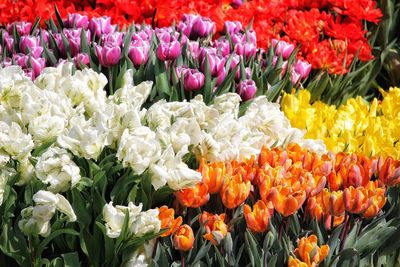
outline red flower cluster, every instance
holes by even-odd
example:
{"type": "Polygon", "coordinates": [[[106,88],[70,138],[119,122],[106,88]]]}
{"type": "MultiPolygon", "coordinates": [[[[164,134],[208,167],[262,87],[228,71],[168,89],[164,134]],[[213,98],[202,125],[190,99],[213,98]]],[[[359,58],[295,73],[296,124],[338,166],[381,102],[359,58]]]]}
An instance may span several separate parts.
{"type": "Polygon", "coordinates": [[[54,14],[54,3],[58,8],[62,16],[74,12],[85,13],[91,16],[100,16],[106,15],[112,17],[114,23],[122,25],[132,22],[154,24],[161,27],[170,25],[175,21],[179,21],[184,13],[197,13],[203,16],[209,17],[216,22],[217,31],[222,32],[225,20],[239,21],[246,26],[253,18],[253,27],[257,34],[259,47],[268,47],[272,38],[282,39],[300,46],[300,56],[310,62],[314,69],[323,69],[336,74],[346,73],[351,62],[356,56],[363,61],[367,61],[373,58],[364,27],[362,22],[366,21],[377,23],[383,14],[376,6],[376,0],[323,0],[319,1],[307,0],[251,0],[247,1],[233,0],[172,0],[168,1],[154,0],[84,0],[76,1],[58,0],[54,1],[44,0],[26,0],[20,1],[6,0],[0,3],[0,24],[6,24],[17,20],[32,21],[39,15],[44,21],[54,14]]]}

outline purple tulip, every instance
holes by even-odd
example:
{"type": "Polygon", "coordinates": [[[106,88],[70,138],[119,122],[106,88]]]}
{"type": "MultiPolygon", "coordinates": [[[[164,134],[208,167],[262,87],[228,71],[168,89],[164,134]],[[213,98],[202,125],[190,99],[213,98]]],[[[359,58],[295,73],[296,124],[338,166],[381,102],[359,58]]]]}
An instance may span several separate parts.
{"type": "MultiPolygon", "coordinates": [[[[286,72],[288,64],[288,61],[284,60],[286,61],[283,61],[281,67],[280,65],[281,71],[281,75],[284,75],[286,72]]],[[[278,57],[276,56],[274,56],[272,62],[272,66],[275,67],[276,67],[276,64],[278,60],[278,57]]]]}
{"type": "Polygon", "coordinates": [[[43,58],[34,58],[34,57],[21,54],[15,54],[13,57],[14,61],[20,66],[24,69],[31,69],[36,77],[39,75],[45,66],[45,59],[43,58]]]}
{"type": "Polygon", "coordinates": [[[290,44],[284,41],[280,41],[275,39],[272,39],[272,46],[274,47],[275,51],[275,55],[279,56],[280,54],[283,58],[284,59],[288,59],[292,53],[294,49],[294,45],[292,44],[290,44]]]}
{"type": "Polygon", "coordinates": [[[104,46],[121,46],[123,42],[123,39],[125,34],[121,32],[113,32],[115,33],[104,34],[101,36],[100,43],[104,46]]]}
{"type": "Polygon", "coordinates": [[[195,41],[188,41],[188,49],[187,53],[189,58],[189,54],[195,60],[199,58],[200,49],[200,45],[199,42],[195,41]]]}
{"type": "Polygon", "coordinates": [[[218,73],[217,78],[216,86],[218,86],[222,84],[222,83],[225,79],[227,75],[227,73],[225,69],[226,68],[221,68],[218,73]]]}
{"type": "MultiPolygon", "coordinates": [[[[218,56],[216,55],[209,54],[205,55],[207,56],[210,68],[211,74],[214,77],[219,76],[221,72],[223,72],[225,68],[226,59],[218,56]]],[[[204,58],[202,63],[201,68],[204,73],[205,70],[205,58],[204,58]]]]}
{"type": "Polygon", "coordinates": [[[251,30],[247,30],[244,34],[244,41],[247,41],[255,45],[257,45],[257,41],[256,32],[254,30],[250,29],[251,30]]]}
{"type": "Polygon", "coordinates": [[[290,74],[291,74],[291,81],[293,85],[300,81],[301,79],[301,74],[300,74],[293,69],[292,70],[290,74]]]}
{"type": "Polygon", "coordinates": [[[304,79],[308,77],[311,70],[311,64],[310,64],[306,61],[301,60],[297,60],[297,61],[294,65],[294,69],[299,75],[300,73],[301,79],[304,79]]]}
{"type": "Polygon", "coordinates": [[[236,8],[240,7],[243,3],[243,0],[232,0],[231,4],[232,6],[232,7],[236,8]]]}
{"type": "Polygon", "coordinates": [[[197,17],[193,22],[193,25],[192,30],[190,36],[192,38],[203,38],[207,37],[212,34],[215,28],[215,23],[213,22],[208,18],[201,17],[197,17]]]}
{"type": "Polygon", "coordinates": [[[156,53],[158,58],[163,61],[170,60],[175,60],[180,55],[181,51],[180,43],[177,41],[174,41],[170,42],[162,42],[158,45],[156,53]]]}
{"type": "Polygon", "coordinates": [[[198,56],[200,62],[203,62],[205,58],[206,55],[210,55],[217,56],[217,49],[214,47],[200,47],[199,56],[199,58],[198,56]]]}
{"type": "MultiPolygon", "coordinates": [[[[245,79],[251,79],[251,69],[249,67],[245,67],[245,79]]],[[[235,75],[235,80],[239,82],[241,78],[241,73],[240,69],[238,69],[235,75]]]]}
{"type": "Polygon", "coordinates": [[[224,57],[228,56],[231,52],[230,48],[230,44],[228,40],[226,39],[221,39],[223,40],[218,40],[213,43],[213,47],[217,48],[218,51],[220,55],[224,57]]]}
{"type": "Polygon", "coordinates": [[[121,53],[121,49],[120,47],[102,46],[95,45],[96,54],[98,58],[101,65],[107,67],[108,67],[112,66],[116,64],[120,61],[121,53]]]}
{"type": "Polygon", "coordinates": [[[235,44],[234,51],[239,55],[244,55],[247,59],[253,56],[255,56],[257,48],[256,47],[253,43],[246,42],[244,43],[239,43],[235,44]]]}
{"type": "Polygon", "coordinates": [[[150,41],[153,33],[152,31],[150,32],[142,30],[140,31],[139,31],[135,33],[133,33],[132,37],[132,41],[139,40],[146,41],[150,41]]]}
{"type": "Polygon", "coordinates": [[[111,25],[111,18],[109,17],[102,17],[98,18],[93,18],[90,20],[89,27],[90,30],[95,33],[96,36],[99,37],[103,34],[106,34],[115,32],[116,28],[116,25],[111,25]]]}
{"type": "Polygon", "coordinates": [[[200,72],[196,69],[189,69],[184,72],[184,89],[187,91],[197,91],[201,89],[204,86],[205,78],[204,74],[200,72]]]}
{"type": "Polygon", "coordinates": [[[80,53],[76,55],[75,55],[73,59],[74,63],[76,67],[80,67],[80,64],[89,65],[90,61],[89,55],[85,53],[80,53]]]}
{"type": "Polygon", "coordinates": [[[249,79],[250,80],[245,80],[240,82],[237,86],[236,92],[239,94],[243,101],[246,101],[253,98],[255,96],[257,89],[256,85],[254,81],[249,79]]]}
{"type": "Polygon", "coordinates": [[[224,24],[224,31],[225,33],[229,33],[231,35],[236,34],[234,33],[239,33],[242,29],[242,24],[238,21],[226,21],[224,24]]]}
{"type": "Polygon", "coordinates": [[[199,16],[198,15],[188,14],[184,14],[182,18],[177,27],[177,30],[187,37],[189,37],[192,31],[193,23],[199,16]]]}
{"type": "Polygon", "coordinates": [[[12,52],[14,52],[14,41],[13,37],[8,34],[8,32],[4,31],[2,32],[5,43],[7,51],[12,52]]]}
{"type": "Polygon", "coordinates": [[[7,26],[7,31],[11,34],[13,34],[13,29],[15,24],[18,33],[22,36],[25,35],[29,35],[32,28],[32,23],[28,22],[15,22],[8,25],[7,26]]]}
{"type": "Polygon", "coordinates": [[[66,21],[66,25],[71,28],[84,28],[86,31],[89,25],[89,20],[87,16],[86,15],[82,15],[77,13],[72,13],[74,14],[68,14],[66,21]]]}
{"type": "Polygon", "coordinates": [[[133,64],[137,67],[141,65],[146,63],[149,57],[149,52],[150,46],[148,42],[140,40],[136,40],[132,42],[131,43],[129,49],[128,55],[133,64]]]}
{"type": "Polygon", "coordinates": [[[165,42],[169,43],[173,41],[177,41],[179,38],[179,33],[174,30],[174,29],[170,27],[168,28],[156,28],[155,31],[154,31],[157,37],[160,41],[161,42],[165,42]]]}
{"type": "Polygon", "coordinates": [[[29,68],[27,69],[23,69],[24,72],[26,77],[30,78],[32,81],[35,80],[35,74],[33,70],[29,68]]]}

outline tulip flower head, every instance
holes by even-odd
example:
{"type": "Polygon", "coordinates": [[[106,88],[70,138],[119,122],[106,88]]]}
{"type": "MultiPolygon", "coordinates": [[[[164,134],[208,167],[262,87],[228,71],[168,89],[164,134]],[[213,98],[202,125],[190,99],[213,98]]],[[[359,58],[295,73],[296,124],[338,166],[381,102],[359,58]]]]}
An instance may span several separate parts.
{"type": "Polygon", "coordinates": [[[187,207],[196,208],[201,206],[208,202],[208,201],[210,197],[208,190],[208,186],[204,183],[198,183],[193,187],[180,190],[176,192],[175,191],[175,195],[180,204],[187,207]]]}
{"type": "Polygon", "coordinates": [[[318,246],[318,238],[314,235],[309,236],[301,238],[298,242],[298,248],[296,248],[294,252],[297,255],[297,259],[290,257],[289,262],[289,266],[309,266],[316,267],[325,259],[329,252],[329,246],[327,245],[318,246]],[[301,265],[301,262],[306,263],[301,265]]]}
{"type": "Polygon", "coordinates": [[[237,86],[237,90],[236,88],[237,93],[241,96],[242,100],[245,101],[252,99],[255,95],[257,91],[257,87],[254,81],[252,80],[243,80],[245,81],[241,81],[237,86]]]}
{"type": "Polygon", "coordinates": [[[181,52],[181,47],[179,42],[175,40],[174,40],[170,42],[165,42],[161,41],[161,42],[158,46],[156,52],[158,58],[163,61],[169,60],[173,60],[177,59],[181,52]]]}
{"type": "MultiPolygon", "coordinates": [[[[260,200],[258,200],[254,205],[252,210],[250,206],[246,204],[245,206],[244,204],[244,215],[247,225],[248,228],[253,231],[261,233],[266,231],[268,227],[269,219],[270,215],[270,211],[267,205],[264,201],[260,200]]],[[[272,212],[273,210],[273,205],[272,207],[272,212]]]]}
{"type": "Polygon", "coordinates": [[[182,223],[182,217],[180,216],[175,219],[174,216],[175,212],[174,209],[166,207],[165,205],[159,208],[158,209],[159,213],[158,217],[161,222],[161,230],[166,228],[169,229],[160,235],[161,237],[165,237],[170,235],[174,233],[180,227],[182,223]]]}
{"type": "Polygon", "coordinates": [[[98,58],[101,65],[107,67],[109,67],[117,64],[119,61],[121,57],[121,48],[117,46],[118,47],[112,46],[101,46],[95,45],[96,54],[98,58]]]}
{"type": "Polygon", "coordinates": [[[204,74],[199,71],[196,69],[186,69],[188,70],[184,71],[184,83],[183,85],[185,90],[188,91],[197,91],[201,89],[204,86],[205,78],[204,74]]]}
{"type": "Polygon", "coordinates": [[[250,192],[251,182],[249,181],[244,181],[240,175],[232,175],[234,176],[227,177],[224,183],[220,192],[221,198],[223,203],[226,208],[232,209],[237,207],[243,203],[248,197],[250,192]]]}
{"type": "Polygon", "coordinates": [[[228,226],[224,223],[225,218],[225,214],[215,215],[207,212],[203,212],[200,216],[199,219],[200,223],[204,228],[205,226],[206,233],[202,236],[207,240],[209,240],[212,244],[216,245],[220,243],[223,238],[227,235],[228,231],[228,226]]]}
{"type": "Polygon", "coordinates": [[[192,249],[193,248],[194,240],[194,236],[192,228],[189,225],[185,224],[181,226],[175,231],[175,232],[173,236],[173,242],[174,246],[177,250],[184,251],[188,251],[192,249]]]}

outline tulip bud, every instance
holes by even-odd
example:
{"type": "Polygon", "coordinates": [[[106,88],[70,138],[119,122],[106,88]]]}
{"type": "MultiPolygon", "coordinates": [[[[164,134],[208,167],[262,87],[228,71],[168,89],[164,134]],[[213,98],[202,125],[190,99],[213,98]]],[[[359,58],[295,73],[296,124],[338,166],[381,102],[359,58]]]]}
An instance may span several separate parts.
{"type": "Polygon", "coordinates": [[[184,251],[188,251],[193,248],[194,240],[194,236],[192,228],[188,225],[184,224],[177,229],[173,237],[173,242],[174,246],[177,250],[184,251]]]}
{"type": "Polygon", "coordinates": [[[243,4],[243,0],[232,0],[231,5],[233,6],[231,7],[238,8],[243,4]]]}
{"type": "Polygon", "coordinates": [[[220,76],[221,72],[225,69],[225,65],[226,59],[210,53],[206,52],[205,53],[203,51],[205,51],[206,50],[202,50],[201,54],[202,53],[204,53],[204,56],[203,60],[202,61],[201,68],[204,73],[205,69],[205,56],[206,58],[207,56],[209,64],[212,77],[220,76]]]}
{"type": "Polygon", "coordinates": [[[272,46],[273,46],[275,51],[275,55],[279,56],[280,54],[283,58],[284,59],[288,59],[292,53],[294,49],[294,45],[292,44],[290,44],[284,41],[273,39],[272,40],[272,46]]]}
{"type": "Polygon", "coordinates": [[[298,83],[301,79],[301,75],[294,70],[292,70],[290,74],[291,74],[291,83],[294,85],[298,83]]]}
{"type": "Polygon", "coordinates": [[[111,18],[109,17],[102,17],[98,18],[93,18],[90,20],[89,27],[90,30],[95,33],[96,36],[99,37],[103,34],[111,33],[115,32],[116,28],[116,25],[111,25],[111,18]]]}
{"type": "Polygon", "coordinates": [[[255,95],[257,91],[257,88],[255,82],[252,80],[243,80],[245,81],[241,81],[238,85],[236,91],[241,97],[243,101],[246,101],[253,98],[255,95]]]}
{"type": "Polygon", "coordinates": [[[293,67],[294,67],[294,71],[300,75],[300,79],[304,79],[308,77],[311,70],[311,64],[310,64],[306,61],[301,60],[297,60],[293,67]]]}
{"type": "Polygon", "coordinates": [[[158,45],[156,53],[158,58],[163,61],[169,60],[173,60],[177,59],[181,52],[181,50],[180,43],[177,41],[173,41],[168,43],[166,42],[162,42],[158,45]]]}
{"type": "Polygon", "coordinates": [[[368,196],[368,191],[363,187],[359,187],[355,188],[351,186],[347,188],[346,188],[343,193],[343,197],[344,205],[347,211],[351,213],[358,214],[365,212],[371,204],[371,202],[368,196]]]}
{"type": "Polygon", "coordinates": [[[196,69],[189,69],[185,71],[184,76],[184,89],[187,91],[197,91],[201,89],[204,86],[205,78],[204,74],[199,71],[196,69]]]}
{"type": "Polygon", "coordinates": [[[209,18],[198,17],[193,21],[193,25],[190,37],[195,39],[198,38],[204,38],[212,34],[215,28],[215,23],[210,20],[209,18]]]}
{"type": "Polygon", "coordinates": [[[203,183],[204,183],[208,186],[209,192],[210,194],[214,194],[219,192],[222,187],[223,183],[224,183],[226,171],[225,164],[221,162],[216,162],[208,164],[206,163],[204,159],[201,159],[199,170],[202,174],[203,183]]]}
{"type": "Polygon", "coordinates": [[[229,33],[231,35],[236,34],[234,33],[239,33],[242,29],[242,24],[238,21],[226,21],[224,24],[224,31],[225,33],[229,33]]]}
{"type": "Polygon", "coordinates": [[[98,58],[101,65],[107,67],[113,66],[119,62],[121,55],[121,48],[119,47],[101,46],[95,45],[96,54],[98,58]]]}
{"type": "Polygon", "coordinates": [[[72,13],[74,14],[68,14],[67,18],[66,25],[71,28],[82,28],[86,30],[88,28],[89,24],[89,20],[87,16],[86,15],[82,15],[77,13],[72,13]]]}
{"type": "Polygon", "coordinates": [[[149,57],[149,52],[150,46],[148,42],[140,40],[136,40],[132,42],[131,43],[129,49],[128,55],[133,64],[137,67],[141,65],[146,63],[149,57]]]}

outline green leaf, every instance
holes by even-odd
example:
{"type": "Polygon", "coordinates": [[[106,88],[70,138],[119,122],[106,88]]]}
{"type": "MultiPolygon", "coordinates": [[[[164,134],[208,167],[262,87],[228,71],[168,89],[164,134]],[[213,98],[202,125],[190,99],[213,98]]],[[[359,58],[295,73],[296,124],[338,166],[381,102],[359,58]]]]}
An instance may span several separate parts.
{"type": "Polygon", "coordinates": [[[348,267],[359,266],[360,258],[358,252],[353,248],[349,248],[344,250],[339,254],[338,255],[338,260],[335,266],[342,267],[348,267]]]}
{"type": "Polygon", "coordinates": [[[55,12],[57,21],[60,28],[60,29],[64,28],[63,22],[61,16],[57,7],[57,5],[54,5],[55,12]]]}
{"type": "Polygon", "coordinates": [[[204,92],[203,93],[204,97],[204,101],[207,105],[211,99],[212,89],[213,89],[211,73],[209,60],[207,55],[205,56],[204,69],[205,81],[204,88],[204,92]]]}
{"type": "Polygon", "coordinates": [[[81,266],[81,265],[79,261],[79,257],[77,252],[72,252],[70,253],[62,254],[62,256],[64,260],[64,266],[67,267],[76,267],[81,266]]]}
{"type": "Polygon", "coordinates": [[[28,251],[28,247],[25,239],[21,232],[14,231],[13,227],[8,223],[4,223],[2,226],[2,231],[0,237],[0,250],[6,255],[12,258],[21,266],[31,266],[30,261],[30,256],[28,251]]]}
{"type": "Polygon", "coordinates": [[[192,265],[196,264],[198,262],[203,258],[204,258],[210,249],[212,244],[209,242],[205,242],[200,249],[199,249],[197,254],[196,255],[196,256],[191,264],[192,265]]]}

